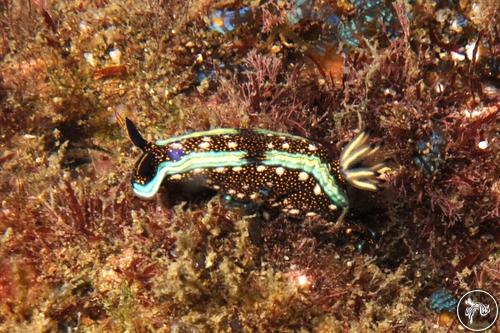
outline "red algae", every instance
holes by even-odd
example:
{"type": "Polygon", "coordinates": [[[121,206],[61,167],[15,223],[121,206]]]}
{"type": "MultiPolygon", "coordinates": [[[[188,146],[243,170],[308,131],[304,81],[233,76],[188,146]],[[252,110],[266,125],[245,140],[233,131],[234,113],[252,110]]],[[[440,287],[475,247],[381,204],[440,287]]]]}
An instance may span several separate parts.
{"type": "Polygon", "coordinates": [[[436,290],[445,290],[452,301],[479,287],[499,297],[500,259],[498,252],[500,201],[498,120],[498,10],[492,1],[389,3],[381,1],[175,1],[24,2],[11,0],[0,3],[0,262],[0,332],[220,332],[423,332],[450,332],[462,329],[455,313],[434,311],[428,303],[436,290]],[[155,200],[145,201],[133,196],[129,178],[138,152],[128,138],[122,121],[127,116],[147,130],[149,140],[167,138],[171,135],[220,127],[278,130],[320,141],[334,157],[360,130],[369,129],[374,142],[386,142],[378,158],[389,163],[381,176],[385,181],[384,191],[368,193],[349,188],[350,212],[342,225],[314,217],[294,221],[259,203],[252,212],[229,208],[222,197],[202,190],[163,186],[155,200]]]}

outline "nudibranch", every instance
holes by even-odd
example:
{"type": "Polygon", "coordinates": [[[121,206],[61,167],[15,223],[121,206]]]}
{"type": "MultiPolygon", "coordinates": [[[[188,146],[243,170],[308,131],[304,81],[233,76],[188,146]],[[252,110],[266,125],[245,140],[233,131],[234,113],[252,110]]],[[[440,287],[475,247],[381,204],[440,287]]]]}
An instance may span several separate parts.
{"type": "Polygon", "coordinates": [[[288,215],[299,218],[318,215],[330,220],[335,221],[346,212],[349,204],[346,188],[347,184],[364,190],[377,191],[380,185],[379,172],[384,166],[384,162],[367,166],[364,162],[378,150],[380,145],[367,144],[369,135],[365,132],[361,132],[343,149],[338,160],[333,159],[326,148],[319,143],[299,136],[259,129],[241,129],[223,128],[191,133],[173,137],[153,143],[144,139],[132,121],[126,119],[128,133],[134,145],[140,148],[143,153],[136,163],[131,180],[133,191],[137,196],[144,198],[152,198],[158,191],[163,181],[172,182],[194,179],[198,179],[206,186],[242,202],[258,201],[267,203],[288,215]]]}

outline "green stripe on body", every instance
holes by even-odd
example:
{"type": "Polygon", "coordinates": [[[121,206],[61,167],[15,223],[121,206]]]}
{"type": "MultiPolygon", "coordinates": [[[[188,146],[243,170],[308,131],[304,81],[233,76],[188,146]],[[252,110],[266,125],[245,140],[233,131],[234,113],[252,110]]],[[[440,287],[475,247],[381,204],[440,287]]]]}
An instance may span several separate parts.
{"type": "Polygon", "coordinates": [[[262,134],[266,135],[267,134],[271,134],[275,136],[282,136],[298,140],[306,140],[307,142],[307,139],[303,137],[289,134],[287,133],[277,132],[269,130],[263,129],[253,129],[254,132],[258,134],[262,134]]]}
{"type": "Polygon", "coordinates": [[[338,185],[335,179],[328,168],[327,164],[321,162],[321,161],[318,157],[300,154],[296,154],[273,150],[265,152],[265,159],[262,164],[270,166],[281,166],[288,169],[300,170],[312,175],[316,180],[329,199],[337,205],[344,207],[348,207],[348,200],[346,195],[342,189],[338,185]]]}
{"type": "Polygon", "coordinates": [[[238,134],[240,131],[237,129],[225,128],[219,129],[214,129],[206,131],[196,132],[181,135],[162,140],[156,140],[156,144],[160,146],[168,145],[170,143],[181,141],[186,139],[207,136],[232,135],[238,134]]]}
{"type": "MultiPolygon", "coordinates": [[[[190,133],[172,137],[165,139],[156,141],[156,144],[162,146],[166,145],[170,143],[176,142],[191,138],[195,138],[205,136],[231,135],[235,135],[240,133],[241,129],[227,128],[220,128],[204,131],[190,133]]],[[[308,140],[302,137],[285,133],[262,129],[245,129],[254,132],[257,134],[261,134],[265,135],[267,134],[271,134],[275,136],[282,136],[298,140],[308,140]]]]}

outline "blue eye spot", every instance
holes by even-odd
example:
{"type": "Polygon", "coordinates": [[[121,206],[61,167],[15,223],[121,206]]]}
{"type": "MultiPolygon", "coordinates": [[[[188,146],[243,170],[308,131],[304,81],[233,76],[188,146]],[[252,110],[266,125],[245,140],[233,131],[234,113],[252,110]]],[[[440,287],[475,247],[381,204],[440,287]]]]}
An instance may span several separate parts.
{"type": "Polygon", "coordinates": [[[168,157],[173,161],[177,161],[181,159],[184,155],[184,151],[181,149],[169,149],[167,153],[168,157]]]}

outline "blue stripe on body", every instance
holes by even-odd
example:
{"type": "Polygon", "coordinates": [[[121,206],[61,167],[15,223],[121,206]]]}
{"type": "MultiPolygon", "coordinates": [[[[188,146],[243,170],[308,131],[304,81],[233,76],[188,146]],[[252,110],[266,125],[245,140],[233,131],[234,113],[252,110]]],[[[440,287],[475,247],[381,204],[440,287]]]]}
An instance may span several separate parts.
{"type": "Polygon", "coordinates": [[[234,167],[248,165],[248,161],[245,159],[246,153],[245,151],[236,151],[234,152],[194,152],[184,156],[179,161],[166,161],[159,164],[157,172],[153,179],[146,184],[133,183],[133,189],[135,194],[144,198],[151,198],[156,194],[164,178],[168,175],[181,174],[200,168],[234,167]]]}

